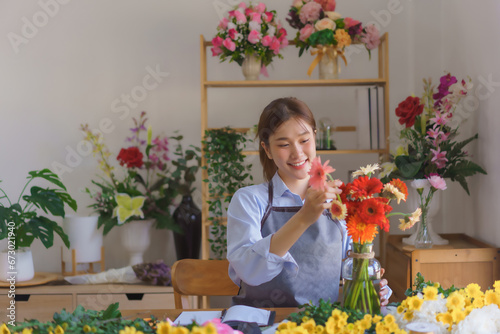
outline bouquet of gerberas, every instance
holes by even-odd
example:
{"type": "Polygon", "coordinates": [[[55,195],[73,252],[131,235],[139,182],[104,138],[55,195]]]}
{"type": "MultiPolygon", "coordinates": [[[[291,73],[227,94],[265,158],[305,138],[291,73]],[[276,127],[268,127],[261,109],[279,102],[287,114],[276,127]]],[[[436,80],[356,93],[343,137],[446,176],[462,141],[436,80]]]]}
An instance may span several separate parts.
{"type": "Polygon", "coordinates": [[[363,26],[361,22],[349,17],[342,17],[342,15],[335,11],[336,5],[336,0],[294,0],[288,14],[287,22],[289,22],[290,26],[298,30],[295,39],[294,37],[295,46],[299,48],[299,57],[311,47],[317,49],[311,53],[317,55],[317,57],[309,69],[308,74],[311,75],[313,69],[323,56],[334,57],[338,56],[342,57],[347,66],[347,60],[343,54],[345,47],[354,44],[362,44],[366,47],[371,57],[371,50],[377,48],[380,43],[380,35],[378,29],[373,25],[363,26]]]}
{"type": "Polygon", "coordinates": [[[242,1],[237,7],[228,12],[228,17],[224,17],[220,22],[217,28],[217,34],[212,40],[212,54],[219,57],[221,61],[227,60],[236,62],[241,66],[246,57],[254,55],[261,60],[264,68],[271,63],[274,57],[283,58],[279,51],[288,45],[287,33],[277,18],[275,10],[268,10],[265,4],[259,3],[256,5],[248,5],[242,1]]]}
{"type": "MultiPolygon", "coordinates": [[[[342,193],[331,203],[330,211],[333,219],[346,220],[347,232],[352,240],[352,248],[348,258],[344,263],[342,271],[345,282],[343,294],[344,306],[370,313],[375,314],[380,312],[380,302],[372,281],[380,278],[380,265],[374,259],[374,255],[372,251],[373,241],[379,228],[389,232],[389,217],[395,215],[404,216],[400,220],[400,229],[405,230],[413,226],[419,219],[421,213],[420,208],[409,214],[397,212],[392,212],[391,201],[396,200],[399,204],[401,200],[406,201],[408,194],[407,186],[400,179],[394,179],[385,184],[371,175],[380,167],[376,164],[363,167],[353,173],[354,180],[341,186],[342,193]]],[[[312,187],[321,188],[325,186],[326,178],[334,169],[328,166],[329,160],[323,166],[318,156],[313,162],[310,172],[310,183],[312,187]]]]}

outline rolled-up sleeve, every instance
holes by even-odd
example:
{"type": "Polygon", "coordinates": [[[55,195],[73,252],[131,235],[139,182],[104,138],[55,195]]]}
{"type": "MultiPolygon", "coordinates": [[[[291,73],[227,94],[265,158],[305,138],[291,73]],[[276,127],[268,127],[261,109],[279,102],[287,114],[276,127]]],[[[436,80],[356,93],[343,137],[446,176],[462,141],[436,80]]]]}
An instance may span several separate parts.
{"type": "Polygon", "coordinates": [[[261,220],[264,215],[267,205],[267,201],[260,197],[262,190],[257,187],[264,187],[261,185],[243,188],[237,191],[234,195],[228,208],[227,223],[227,258],[229,261],[229,277],[239,286],[241,280],[248,284],[255,286],[269,281],[275,277],[284,269],[291,274],[295,274],[298,268],[297,264],[293,258],[288,252],[282,257],[270,252],[270,245],[272,234],[263,238],[261,232],[261,220]]]}

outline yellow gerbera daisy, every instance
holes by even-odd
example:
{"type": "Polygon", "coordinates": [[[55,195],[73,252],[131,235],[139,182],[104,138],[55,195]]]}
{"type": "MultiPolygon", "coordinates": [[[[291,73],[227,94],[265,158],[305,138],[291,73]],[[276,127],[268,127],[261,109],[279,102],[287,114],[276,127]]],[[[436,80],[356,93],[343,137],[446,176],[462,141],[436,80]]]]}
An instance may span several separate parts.
{"type": "Polygon", "coordinates": [[[438,290],[438,289],[432,286],[426,286],[423,290],[424,298],[422,299],[427,300],[437,300],[438,290]]]}
{"type": "Polygon", "coordinates": [[[500,305],[500,293],[498,293],[493,290],[487,290],[484,295],[485,305],[496,304],[496,305],[500,305]]]}
{"type": "Polygon", "coordinates": [[[4,322],[0,328],[0,334],[10,334],[10,330],[9,329],[5,323],[4,322]]]}
{"type": "Polygon", "coordinates": [[[334,199],[331,203],[330,211],[333,218],[336,219],[341,220],[345,220],[345,219],[347,215],[347,206],[339,201],[334,199]]]}
{"type": "Polygon", "coordinates": [[[141,331],[136,331],[138,330],[134,327],[128,326],[127,325],[124,329],[119,331],[119,334],[145,334],[141,331]]]}
{"type": "Polygon", "coordinates": [[[465,306],[465,302],[464,298],[459,292],[455,291],[448,296],[446,305],[449,310],[458,309],[463,309],[465,306]]]}
{"type": "Polygon", "coordinates": [[[422,299],[417,296],[412,296],[414,297],[410,297],[410,299],[408,302],[408,309],[409,311],[420,310],[421,307],[423,303],[423,299],[422,299]]]}
{"type": "Polygon", "coordinates": [[[157,328],[156,333],[159,334],[170,334],[171,324],[167,322],[162,321],[157,324],[157,328]]]}

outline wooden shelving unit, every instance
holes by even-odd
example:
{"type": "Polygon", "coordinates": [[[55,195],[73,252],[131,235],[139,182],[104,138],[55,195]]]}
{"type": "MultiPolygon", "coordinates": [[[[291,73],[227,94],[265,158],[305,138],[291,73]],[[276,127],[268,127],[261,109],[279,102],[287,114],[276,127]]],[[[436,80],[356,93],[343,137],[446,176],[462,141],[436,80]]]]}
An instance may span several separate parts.
{"type": "MultiPolygon", "coordinates": [[[[208,88],[243,88],[266,87],[335,87],[378,86],[384,88],[385,114],[385,148],[377,150],[318,150],[318,154],[324,155],[337,154],[364,154],[375,153],[381,156],[388,156],[389,152],[389,85],[388,32],[381,37],[381,42],[378,48],[378,77],[374,78],[358,79],[316,80],[312,79],[304,80],[265,80],[247,81],[243,80],[239,81],[210,81],[207,77],[207,48],[212,46],[211,42],[205,40],[203,35],[200,36],[200,68],[201,102],[201,138],[204,138],[205,130],[208,129],[208,88]]],[[[209,215],[209,208],[207,203],[209,191],[207,183],[203,182],[202,187],[202,259],[208,259],[210,255],[210,249],[208,241],[210,222],[208,219],[209,215]]],[[[382,234],[382,240],[380,244],[381,258],[383,264],[385,260],[385,242],[386,237],[382,234]]],[[[246,151],[244,155],[257,155],[258,151],[246,151]]],[[[207,179],[208,177],[206,170],[202,168],[202,179],[207,179]]],[[[204,158],[202,160],[202,166],[206,166],[206,162],[204,158]]],[[[351,128],[346,131],[356,131],[351,128]]]]}

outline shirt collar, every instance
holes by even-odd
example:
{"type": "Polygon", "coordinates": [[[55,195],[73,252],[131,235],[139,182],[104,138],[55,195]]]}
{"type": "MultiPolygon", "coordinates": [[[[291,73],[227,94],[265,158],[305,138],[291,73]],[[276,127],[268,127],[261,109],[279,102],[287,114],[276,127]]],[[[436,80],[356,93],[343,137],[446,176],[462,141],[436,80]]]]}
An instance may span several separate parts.
{"type": "Polygon", "coordinates": [[[273,189],[273,197],[276,198],[282,197],[286,191],[291,192],[289,193],[293,194],[288,188],[283,181],[279,175],[277,171],[272,179],[273,189]]]}

